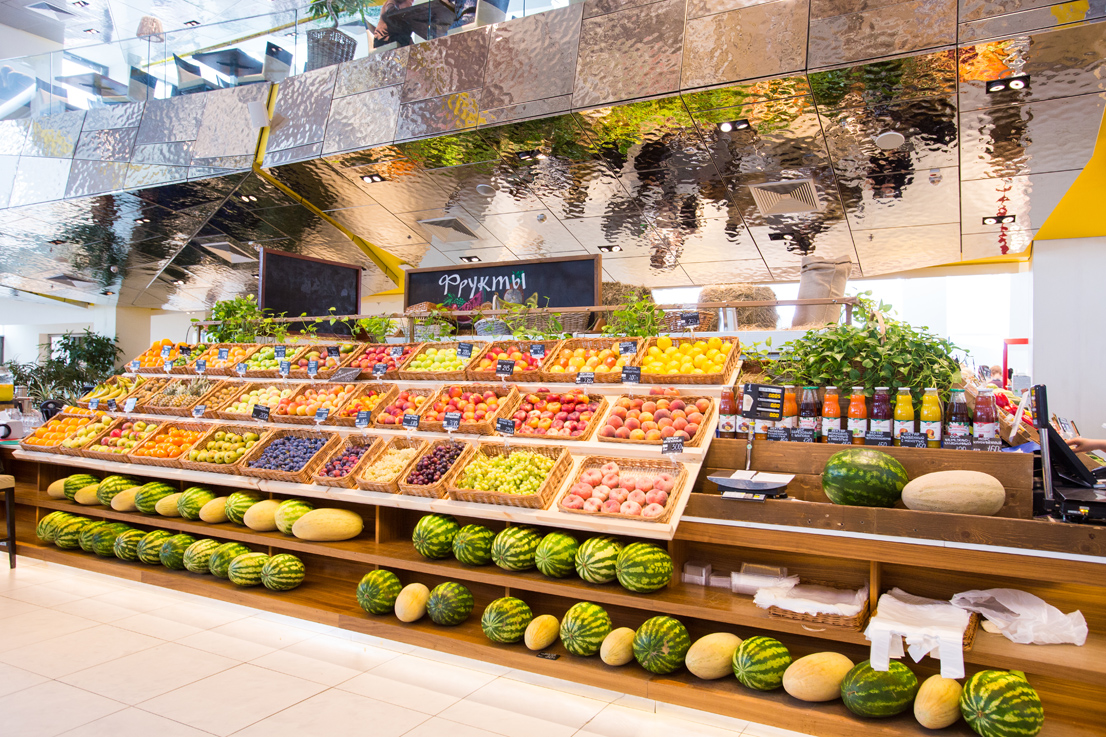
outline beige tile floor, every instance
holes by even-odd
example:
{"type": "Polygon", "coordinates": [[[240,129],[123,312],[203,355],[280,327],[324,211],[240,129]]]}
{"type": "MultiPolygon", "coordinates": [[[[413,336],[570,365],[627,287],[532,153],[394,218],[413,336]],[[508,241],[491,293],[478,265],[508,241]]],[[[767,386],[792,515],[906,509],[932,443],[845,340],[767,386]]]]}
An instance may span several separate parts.
{"type": "Polygon", "coordinates": [[[795,733],[423,649],[207,599],[22,557],[13,572],[4,555],[0,567],[0,733],[22,737],[226,737],[652,737],[673,734],[692,737],[804,737],[795,733]]]}

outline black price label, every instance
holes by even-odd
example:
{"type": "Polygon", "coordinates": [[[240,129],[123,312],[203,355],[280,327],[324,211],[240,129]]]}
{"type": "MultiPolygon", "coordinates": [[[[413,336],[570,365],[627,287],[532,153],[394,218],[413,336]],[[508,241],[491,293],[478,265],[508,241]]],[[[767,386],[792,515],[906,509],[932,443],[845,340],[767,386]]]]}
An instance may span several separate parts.
{"type": "Polygon", "coordinates": [[[539,343],[529,345],[529,356],[537,358],[543,358],[546,354],[546,345],[539,343]]]}
{"type": "Polygon", "coordinates": [[[536,654],[537,657],[548,660],[554,660],[559,659],[560,655],[556,653],[544,652],[540,652],[536,654]]]}
{"type": "Polygon", "coordinates": [[[827,434],[827,442],[830,444],[835,444],[850,445],[852,442],[852,435],[848,430],[838,429],[830,429],[827,434]]]}
{"type": "Polygon", "coordinates": [[[454,430],[458,430],[460,425],[462,414],[459,412],[448,412],[444,414],[443,421],[443,426],[446,431],[454,430]]]}
{"type": "Polygon", "coordinates": [[[284,359],[287,354],[287,350],[286,346],[282,345],[274,346],[274,357],[278,359],[284,359]]]}
{"type": "Polygon", "coordinates": [[[868,430],[865,435],[865,445],[886,447],[893,445],[893,437],[891,432],[887,431],[880,431],[868,430]]]}
{"type": "Polygon", "coordinates": [[[641,367],[623,366],[621,370],[621,381],[625,384],[638,384],[641,380],[641,367]]]}
{"type": "Polygon", "coordinates": [[[325,422],[329,414],[329,409],[324,407],[317,410],[315,414],[315,419],[316,423],[320,423],[325,422]]]}
{"type": "Polygon", "coordinates": [[[900,445],[904,447],[923,448],[928,447],[928,436],[924,433],[907,432],[909,433],[902,433],[899,437],[900,445]]]}
{"type": "Polygon", "coordinates": [[[684,327],[698,327],[700,324],[700,316],[698,312],[682,312],[679,317],[680,324],[684,327]]]}
{"type": "Polygon", "coordinates": [[[772,441],[787,441],[791,439],[791,429],[786,427],[770,427],[766,429],[766,439],[772,441]]]}
{"type": "Polygon", "coordinates": [[[198,374],[202,374],[206,371],[207,363],[205,359],[197,359],[195,366],[195,370],[198,374]]]}
{"type": "Polygon", "coordinates": [[[128,398],[124,404],[124,413],[130,413],[134,411],[137,402],[136,398],[128,398]]]}
{"type": "Polygon", "coordinates": [[[973,439],[972,444],[972,449],[977,451],[996,452],[1000,452],[1004,446],[1001,440],[996,438],[990,439],[973,439]]]}
{"type": "Polygon", "coordinates": [[[206,406],[202,404],[198,404],[192,408],[192,414],[193,418],[201,418],[204,414],[206,410],[206,406]]]}
{"type": "Polygon", "coordinates": [[[402,426],[406,429],[418,429],[420,419],[419,415],[405,413],[402,417],[402,426]]]}
{"type": "Polygon", "coordinates": [[[222,361],[226,361],[229,357],[229,348],[223,347],[218,349],[217,356],[218,360],[222,361]]]}
{"type": "Polygon", "coordinates": [[[636,342],[630,341],[619,342],[619,354],[623,356],[636,354],[638,349],[636,342]]]}
{"type": "Polygon", "coordinates": [[[778,421],[782,419],[784,392],[783,387],[769,385],[751,384],[744,384],[741,413],[746,419],[778,421]]]}
{"type": "Polygon", "coordinates": [[[403,356],[403,346],[396,345],[390,347],[389,350],[388,355],[393,358],[397,358],[403,356]]]}
{"type": "Polygon", "coordinates": [[[162,347],[160,355],[162,359],[166,359],[170,356],[172,351],[172,347],[167,345],[162,347]]]}
{"type": "Polygon", "coordinates": [[[380,377],[387,373],[388,369],[388,365],[384,363],[375,363],[372,370],[372,375],[375,377],[380,377]]]}
{"type": "Polygon", "coordinates": [[[316,360],[310,360],[308,363],[307,372],[309,376],[313,377],[317,375],[318,373],[319,362],[316,360]]]}
{"type": "Polygon", "coordinates": [[[973,442],[971,437],[966,435],[954,435],[947,436],[942,439],[941,447],[946,449],[969,450],[973,450],[973,442]]]}
{"type": "Polygon", "coordinates": [[[140,361],[136,359],[130,362],[130,369],[132,373],[137,373],[140,367],[140,361]]]}
{"type": "Polygon", "coordinates": [[[595,374],[591,370],[586,372],[578,372],[575,379],[575,384],[594,384],[595,374]]]}
{"type": "Polygon", "coordinates": [[[361,410],[357,412],[355,419],[355,426],[361,428],[367,427],[370,422],[371,411],[365,410],[361,410]]]}
{"type": "MultiPolygon", "coordinates": [[[[339,369],[332,374],[331,380],[335,382],[348,382],[356,380],[361,373],[361,369],[358,367],[348,367],[339,369]]],[[[377,375],[374,368],[374,375],[377,375]]]]}
{"type": "Polygon", "coordinates": [[[662,455],[678,455],[684,453],[684,440],[680,437],[669,437],[662,440],[661,451],[662,455]]]}
{"type": "Polygon", "coordinates": [[[465,358],[470,358],[472,354],[473,344],[469,343],[459,343],[457,349],[457,353],[458,357],[465,358]]]}
{"type": "Polygon", "coordinates": [[[327,346],[326,351],[327,356],[335,358],[339,357],[340,353],[340,349],[339,346],[327,346]]]}
{"type": "Polygon", "coordinates": [[[179,354],[183,357],[187,358],[191,357],[192,351],[192,347],[188,345],[181,345],[179,348],[179,354]]]}
{"type": "Polygon", "coordinates": [[[89,409],[94,411],[98,409],[100,400],[98,398],[94,398],[89,400],[89,409]]]}
{"type": "Polygon", "coordinates": [[[164,362],[164,370],[166,373],[170,373],[174,367],[174,363],[171,359],[164,362]]]}
{"type": "Polygon", "coordinates": [[[237,363],[235,368],[236,372],[239,376],[244,376],[247,371],[247,364],[243,362],[237,363]]]}
{"type": "Polygon", "coordinates": [[[515,367],[515,362],[510,359],[499,359],[497,362],[495,375],[498,377],[507,377],[513,375],[515,367]]]}
{"type": "Polygon", "coordinates": [[[268,406],[258,404],[253,406],[252,414],[252,418],[259,421],[269,421],[270,409],[268,406]]]}
{"type": "Polygon", "coordinates": [[[790,441],[795,442],[811,443],[815,442],[815,430],[808,428],[795,428],[790,430],[790,441]]]}
{"type": "Polygon", "coordinates": [[[286,377],[290,372],[290,361],[281,361],[279,364],[279,372],[281,375],[286,377]]]}
{"type": "Polygon", "coordinates": [[[515,427],[514,420],[509,418],[498,418],[496,421],[496,431],[505,435],[515,435],[515,427]]]}
{"type": "Polygon", "coordinates": [[[110,412],[116,412],[118,409],[116,399],[112,398],[107,400],[107,410],[110,412]]]}

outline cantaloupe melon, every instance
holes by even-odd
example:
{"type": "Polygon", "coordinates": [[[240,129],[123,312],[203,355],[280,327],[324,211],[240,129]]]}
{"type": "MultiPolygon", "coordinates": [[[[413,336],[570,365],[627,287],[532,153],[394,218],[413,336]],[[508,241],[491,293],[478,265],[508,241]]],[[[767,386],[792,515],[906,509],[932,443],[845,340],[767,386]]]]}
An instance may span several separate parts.
{"type": "Polygon", "coordinates": [[[549,646],[559,638],[560,622],[554,615],[540,615],[531,621],[524,634],[524,642],[527,648],[534,651],[541,650],[549,646]]]}
{"type": "Polygon", "coordinates": [[[258,502],[249,507],[243,517],[244,525],[253,531],[272,531],[277,529],[275,514],[281,503],[281,501],[269,499],[258,502]]]}
{"type": "Polygon", "coordinates": [[[137,507],[135,501],[135,497],[141,486],[136,486],[120,492],[112,498],[110,505],[113,510],[121,512],[136,511],[137,507]]]}
{"type": "Polygon", "coordinates": [[[157,501],[155,505],[155,510],[158,515],[168,517],[181,517],[178,506],[178,500],[182,497],[183,493],[179,492],[168,495],[157,501]]]}
{"type": "Polygon", "coordinates": [[[98,505],[99,501],[97,495],[99,484],[84,486],[76,492],[73,499],[77,503],[83,505],[98,505]]]}
{"type": "Polygon", "coordinates": [[[430,593],[428,587],[420,583],[412,583],[403,588],[400,592],[395,603],[395,612],[398,619],[403,622],[414,622],[421,618],[425,615],[430,593]]]}
{"type": "Polygon", "coordinates": [[[908,482],[902,491],[902,500],[906,507],[912,510],[981,515],[993,515],[1000,511],[1005,502],[1006,494],[1002,483],[992,476],[982,472],[963,470],[933,472],[920,476],[908,482]]]}
{"type": "Polygon", "coordinates": [[[702,637],[692,644],[685,657],[685,665],[691,673],[701,679],[712,680],[733,675],[732,660],[735,652],[743,640],[732,633],[714,633],[702,637]]]}
{"type": "Polygon", "coordinates": [[[361,516],[351,510],[328,508],[330,509],[315,509],[305,514],[294,523],[292,530],[293,535],[297,538],[310,541],[339,541],[354,538],[362,532],[364,524],[361,516]]]}
{"type": "Polygon", "coordinates": [[[50,498],[55,498],[60,499],[65,497],[64,492],[64,487],[66,479],[62,478],[55,481],[48,486],[47,493],[50,498]]]}
{"type": "Polygon", "coordinates": [[[956,680],[945,678],[938,674],[932,676],[923,682],[915,698],[914,707],[914,714],[919,724],[929,729],[940,729],[950,726],[960,718],[961,714],[959,704],[962,688],[956,680]]]}
{"type": "Polygon", "coordinates": [[[199,516],[202,521],[212,524],[222,523],[227,521],[226,508],[227,496],[215,498],[207,503],[200,509],[199,516]]]}
{"type": "Polygon", "coordinates": [[[841,683],[855,664],[844,655],[834,652],[813,653],[795,660],[788,667],[783,676],[783,687],[788,694],[797,699],[810,702],[831,701],[841,696],[841,683]]]}
{"type": "Polygon", "coordinates": [[[603,640],[600,650],[600,658],[606,665],[617,666],[624,665],[634,660],[633,647],[633,641],[635,634],[635,630],[623,627],[612,630],[603,640]]]}

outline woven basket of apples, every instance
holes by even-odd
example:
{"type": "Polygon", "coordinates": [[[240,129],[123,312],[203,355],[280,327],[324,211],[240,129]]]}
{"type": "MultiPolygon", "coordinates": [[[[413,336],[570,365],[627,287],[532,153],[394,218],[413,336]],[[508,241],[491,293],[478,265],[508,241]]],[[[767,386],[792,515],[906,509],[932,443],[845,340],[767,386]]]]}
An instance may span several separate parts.
{"type": "Polygon", "coordinates": [[[361,369],[359,379],[395,380],[399,378],[399,371],[421,346],[421,343],[399,343],[395,344],[379,343],[365,345],[363,351],[356,352],[346,367],[357,367],[361,369]],[[373,374],[374,366],[379,363],[383,363],[388,369],[379,376],[373,374]]]}
{"type": "Polygon", "coordinates": [[[546,357],[554,357],[562,341],[557,340],[545,341],[506,341],[489,343],[466,372],[469,381],[493,381],[498,379],[496,373],[499,360],[512,360],[514,364],[513,374],[503,377],[506,381],[522,382],[540,382],[542,364],[546,357]]]}
{"type": "Polygon", "coordinates": [[[684,465],[665,460],[629,459],[589,456],[583,460],[575,480],[557,501],[558,510],[565,512],[663,523],[669,520],[680,496],[684,493],[688,474],[684,465]]]}
{"type": "Polygon", "coordinates": [[[469,434],[490,435],[494,433],[496,420],[510,416],[519,400],[517,389],[513,386],[498,384],[448,385],[430,400],[430,405],[424,408],[419,429],[435,432],[445,432],[444,422],[446,413],[461,413],[459,432],[469,434]]]}
{"type": "Polygon", "coordinates": [[[386,406],[377,410],[372,417],[374,426],[387,429],[402,429],[402,422],[404,414],[420,415],[420,428],[421,426],[421,415],[429,399],[439,392],[435,389],[405,389],[397,393],[386,406]]]}
{"type": "Polygon", "coordinates": [[[552,392],[544,387],[536,392],[522,395],[511,416],[515,422],[515,434],[554,437],[560,440],[587,440],[607,407],[607,399],[601,395],[589,395],[584,390],[575,388],[562,392],[552,392]]]}
{"type": "Polygon", "coordinates": [[[706,434],[714,414],[714,400],[702,396],[680,395],[676,390],[653,387],[648,396],[623,396],[615,399],[598,432],[597,439],[603,442],[661,445],[665,438],[678,437],[683,439],[685,447],[699,447],[706,434]]]}

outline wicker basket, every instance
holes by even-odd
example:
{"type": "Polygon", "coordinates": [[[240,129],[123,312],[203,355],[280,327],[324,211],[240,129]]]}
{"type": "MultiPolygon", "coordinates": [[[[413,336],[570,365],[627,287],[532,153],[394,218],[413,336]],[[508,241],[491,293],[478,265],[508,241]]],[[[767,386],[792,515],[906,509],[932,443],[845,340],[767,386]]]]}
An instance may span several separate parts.
{"type": "MultiPolygon", "coordinates": [[[[334,411],[339,410],[361,391],[361,386],[350,383],[341,384],[331,383],[318,383],[316,384],[303,384],[299,386],[289,399],[293,401],[301,395],[312,389],[319,390],[340,386],[349,387],[351,391],[346,399],[334,411]]],[[[286,424],[311,425],[316,425],[314,414],[306,415],[289,415],[273,412],[270,416],[270,421],[286,424]]],[[[329,414],[326,424],[331,424],[329,414]]]]}
{"type": "Polygon", "coordinates": [[[156,359],[156,364],[152,366],[140,366],[135,373],[144,374],[164,374],[164,362],[171,359],[174,363],[174,368],[169,372],[174,374],[187,372],[187,365],[197,356],[192,356],[187,359],[180,359],[178,344],[173,344],[169,357],[161,358],[161,345],[155,349],[151,347],[135,358],[140,361],[156,359]]]}
{"type": "MultiPolygon", "coordinates": [[[[846,616],[831,614],[810,614],[794,612],[775,606],[769,606],[768,613],[771,618],[784,619],[806,623],[823,625],[861,631],[865,629],[869,618],[870,611],[873,607],[871,599],[871,594],[869,590],[869,597],[858,613],[852,616],[846,616]]],[[[823,586],[843,590],[854,591],[854,589],[833,583],[815,580],[799,581],[804,584],[823,586]]]]}
{"type": "Polygon", "coordinates": [[[466,457],[464,464],[456,463],[446,478],[448,494],[452,500],[538,509],[545,509],[559,490],[572,466],[572,460],[567,448],[562,446],[508,446],[501,442],[483,442],[466,457]],[[464,469],[481,455],[488,457],[508,455],[518,452],[532,452],[554,459],[554,464],[536,493],[525,495],[521,495],[461,488],[457,485],[464,469]]]}
{"type": "Polygon", "coordinates": [[[584,332],[591,318],[591,312],[576,312],[558,313],[554,310],[549,312],[533,312],[527,311],[511,317],[512,327],[523,327],[531,331],[548,333],[553,332],[552,328],[557,327],[553,324],[554,318],[559,321],[561,329],[555,332],[572,333],[584,332]]]}
{"type": "Polygon", "coordinates": [[[308,483],[325,458],[339,445],[343,442],[341,436],[326,431],[298,429],[279,429],[271,431],[263,442],[259,442],[240,462],[238,473],[248,476],[271,480],[301,483],[308,483]],[[266,447],[276,440],[287,436],[323,438],[327,441],[308,461],[300,470],[294,472],[276,471],[266,469],[252,468],[248,465],[260,456],[266,447]]]}
{"type": "MultiPolygon", "coordinates": [[[[174,358],[174,366],[170,372],[173,375],[187,375],[195,373],[194,369],[195,361],[204,351],[196,352],[193,350],[188,357],[182,359],[179,355],[178,350],[178,356],[174,358]]],[[[190,347],[194,349],[195,344],[190,344],[190,347]]]]}
{"type": "MultiPolygon", "coordinates": [[[[737,338],[732,338],[733,345],[724,364],[722,373],[696,374],[651,374],[643,372],[639,381],[644,384],[660,384],[669,385],[684,384],[713,385],[726,384],[728,378],[733,376],[740,354],[740,344],[737,338]]],[[[642,346],[633,365],[638,366],[642,365],[649,349],[657,344],[657,338],[649,338],[642,346]]],[[[672,338],[673,345],[677,346],[699,340],[694,338],[672,338]]]]}
{"type": "MultiPolygon", "coordinates": [[[[461,386],[462,391],[469,392],[484,393],[490,391],[500,398],[496,412],[479,421],[462,419],[458,433],[490,436],[494,434],[497,419],[507,417],[514,413],[519,400],[517,389],[512,385],[498,384],[478,384],[461,386]]],[[[420,430],[432,432],[445,432],[444,422],[425,420],[426,410],[438,401],[448,401],[448,392],[454,385],[446,385],[425,403],[420,411],[420,430]]]]}
{"type": "Polygon", "coordinates": [[[378,436],[362,435],[350,435],[337,445],[323,459],[311,477],[311,482],[320,485],[351,489],[357,486],[356,480],[373,454],[374,447],[382,447],[386,442],[378,436]],[[320,471],[333,459],[338,456],[352,446],[363,446],[367,448],[365,452],[347,475],[335,478],[319,475],[320,471]]]}
{"type": "Polygon", "coordinates": [[[370,413],[369,419],[371,425],[373,417],[378,410],[387,405],[398,395],[399,390],[396,384],[386,383],[374,383],[370,384],[359,384],[356,393],[337,413],[329,416],[325,424],[346,427],[356,427],[356,413],[341,417],[342,412],[350,408],[354,401],[363,397],[368,393],[374,391],[379,393],[380,399],[374,409],[370,413]]]}
{"type": "MultiPolygon", "coordinates": [[[[82,455],[83,448],[71,448],[60,445],[54,446],[54,452],[64,455],[78,457],[82,455]]],[[[109,431],[119,423],[119,420],[113,420],[104,430],[109,431]]],[[[74,433],[71,433],[64,438],[63,441],[74,435],[78,431],[74,431],[74,433]]],[[[87,445],[92,445],[91,440],[87,445]]],[[[105,414],[100,416],[106,416],[106,412],[105,414]]]]}
{"type": "MultiPolygon", "coordinates": [[[[667,331],[672,332],[684,332],[689,330],[682,325],[682,315],[693,310],[676,310],[666,312],[663,319],[667,331]]],[[[717,324],[717,315],[715,311],[702,310],[698,310],[699,322],[699,326],[690,330],[696,330],[704,332],[709,332],[714,330],[717,324]]]]}
{"type": "Polygon", "coordinates": [[[162,376],[149,377],[146,382],[127,395],[127,399],[134,398],[136,403],[136,410],[140,412],[146,413],[145,406],[149,399],[162,391],[173,378],[164,375],[162,376]]]}
{"type": "MultiPolygon", "coordinates": [[[[49,446],[41,445],[29,445],[24,442],[29,438],[24,438],[19,441],[20,449],[32,452],[57,452],[61,443],[49,446]]],[[[81,415],[69,413],[60,413],[49,420],[43,427],[49,427],[50,423],[57,421],[59,425],[62,420],[73,417],[87,417],[87,415],[81,415]]],[[[106,412],[97,412],[97,416],[103,416],[106,412]]],[[[67,436],[61,440],[66,440],[67,436]]]]}
{"type": "MultiPolygon", "coordinates": [[[[619,344],[623,342],[634,342],[638,349],[637,353],[629,359],[627,365],[634,365],[640,352],[643,339],[636,338],[604,337],[602,338],[576,338],[563,340],[557,348],[558,352],[566,350],[575,350],[579,348],[600,350],[605,349],[612,349],[617,353],[619,344]]],[[[574,382],[577,372],[566,371],[562,373],[556,373],[545,370],[543,364],[543,369],[540,373],[541,380],[547,382],[574,382]]],[[[621,383],[621,373],[617,371],[595,373],[594,379],[595,383],[621,383]]]]}
{"type": "Polygon", "coordinates": [[[218,351],[222,348],[233,348],[246,346],[246,352],[241,360],[246,361],[260,348],[260,344],[217,343],[212,345],[201,356],[195,356],[195,359],[203,358],[207,362],[206,375],[217,376],[236,376],[236,362],[228,361],[226,365],[221,367],[215,365],[218,361],[218,351]]]}
{"type": "MultiPolygon", "coordinates": [[[[260,345],[254,352],[254,354],[266,347],[277,347],[284,345],[286,352],[286,357],[277,361],[284,360],[290,363],[298,360],[299,356],[307,352],[308,346],[297,346],[285,344],[275,344],[277,345],[260,345]]],[[[263,370],[255,370],[247,368],[245,378],[250,379],[275,379],[282,378],[279,369],[263,370]]]]}
{"type": "MultiPolygon", "coordinates": [[[[247,426],[218,424],[210,427],[209,431],[198,439],[192,447],[202,447],[212,440],[217,432],[230,432],[236,434],[243,434],[247,432],[253,432],[259,435],[256,445],[266,442],[270,432],[257,426],[247,426]]],[[[235,475],[240,474],[240,465],[249,451],[232,464],[224,464],[208,463],[189,460],[186,455],[179,458],[181,468],[192,470],[235,475]]]]}
{"type": "MultiPolygon", "coordinates": [[[[148,413],[161,415],[186,417],[191,416],[192,408],[202,403],[203,399],[228,383],[229,382],[216,380],[208,391],[202,395],[192,397],[183,405],[167,407],[159,406],[151,406],[148,402],[143,409],[148,413]]],[[[186,382],[195,381],[196,379],[177,378],[172,380],[169,384],[178,384],[186,382]]],[[[205,416],[207,413],[205,404],[205,416]]]]}
{"type": "MultiPolygon", "coordinates": [[[[981,619],[979,612],[971,612],[968,623],[965,629],[963,637],[963,649],[965,652],[969,651],[973,648],[976,635],[981,619]]],[[[872,618],[878,614],[878,607],[872,610],[872,618]]]]}
{"type": "MultiPolygon", "coordinates": [[[[553,439],[557,442],[565,442],[584,441],[591,438],[601,419],[605,416],[608,405],[608,400],[604,395],[587,394],[589,404],[593,401],[597,402],[597,407],[581,435],[575,437],[567,436],[537,436],[527,433],[517,432],[518,437],[542,437],[553,439]]],[[[563,392],[535,392],[537,396],[544,399],[551,394],[563,394],[563,392]]],[[[525,402],[526,395],[520,393],[519,403],[525,402]]],[[[515,411],[517,411],[519,405],[516,405],[515,411]]]]}
{"type": "Polygon", "coordinates": [[[335,28],[307,30],[308,44],[308,58],[305,71],[309,71],[350,61],[355,57],[357,40],[335,28]]]}
{"type": "Polygon", "coordinates": [[[371,418],[373,426],[379,429],[399,430],[403,429],[401,424],[385,424],[379,421],[379,414],[381,410],[393,401],[397,400],[399,395],[404,391],[408,392],[410,396],[424,396],[427,400],[413,413],[420,416],[420,428],[421,426],[421,417],[424,409],[432,404],[431,398],[438,393],[438,389],[424,388],[401,389],[397,388],[396,394],[390,398],[387,404],[383,402],[379,404],[377,409],[373,411],[371,418]]]}
{"type": "Polygon", "coordinates": [[[410,471],[429,443],[422,439],[394,438],[377,446],[369,451],[367,462],[357,474],[355,480],[358,488],[365,490],[386,493],[398,493],[398,479],[406,478],[410,471]],[[364,471],[373,465],[390,449],[414,448],[417,452],[404,467],[389,481],[371,481],[364,479],[362,475],[364,471]]]}
{"type": "Polygon", "coordinates": [[[399,370],[399,379],[406,380],[451,381],[463,381],[466,377],[466,370],[473,365],[479,354],[479,346],[474,345],[470,358],[460,370],[440,372],[418,371],[409,370],[408,368],[415,358],[429,349],[457,348],[458,342],[427,342],[420,345],[418,350],[412,353],[410,357],[399,370]]]}
{"type": "Polygon", "coordinates": [[[125,418],[118,418],[111,423],[105,430],[95,436],[85,447],[76,449],[65,449],[65,455],[75,455],[85,458],[123,462],[128,462],[124,454],[118,454],[99,451],[91,451],[86,448],[97,444],[99,440],[106,436],[129,420],[125,418]]]}
{"type": "MultiPolygon", "coordinates": [[[[191,449],[191,445],[183,449],[181,456],[163,459],[135,455],[135,451],[142,449],[156,438],[166,433],[173,427],[186,430],[199,431],[203,433],[211,427],[205,423],[183,423],[172,421],[165,421],[154,432],[132,449],[127,455],[130,463],[171,468],[181,468],[181,457],[186,457],[187,451],[191,449]]],[[[203,438],[201,434],[196,442],[203,438]]]]}
{"type": "Polygon", "coordinates": [[[452,441],[445,439],[439,439],[429,444],[418,456],[413,464],[405,469],[405,473],[398,482],[398,493],[406,495],[444,499],[447,492],[446,484],[453,470],[459,466],[467,464],[468,459],[474,451],[474,446],[460,441],[452,441]],[[436,448],[451,443],[458,444],[464,446],[460,454],[442,479],[433,484],[427,485],[418,485],[405,483],[403,479],[413,472],[418,460],[430,453],[436,448]]]}
{"type": "MultiPolygon", "coordinates": [[[[325,359],[320,364],[315,378],[328,379],[340,368],[348,366],[352,361],[353,357],[359,353],[362,346],[358,343],[353,343],[354,347],[352,351],[344,355],[339,354],[337,366],[330,368],[324,368],[325,359]]],[[[325,358],[327,348],[334,346],[322,345],[307,345],[297,356],[297,360],[304,358],[312,351],[319,351],[325,358]]],[[[289,377],[295,379],[306,379],[310,378],[306,367],[300,368],[293,364],[290,371],[289,377]]]]}
{"type": "Polygon", "coordinates": [[[350,360],[350,365],[355,360],[359,360],[365,352],[371,348],[378,347],[382,345],[390,348],[394,346],[399,346],[412,349],[405,359],[401,360],[396,369],[390,370],[378,377],[373,375],[371,368],[368,370],[362,370],[359,376],[360,380],[389,381],[397,381],[400,377],[400,372],[407,363],[411,360],[421,347],[421,343],[413,342],[408,343],[384,344],[377,343],[365,344],[360,351],[354,353],[355,358],[350,360]]]}
{"type": "Polygon", "coordinates": [[[242,389],[231,397],[228,401],[215,411],[215,416],[220,419],[233,421],[237,422],[247,420],[252,420],[252,413],[240,413],[227,411],[227,409],[233,405],[245,394],[255,389],[273,386],[273,382],[241,382],[242,389]]]}
{"type": "Polygon", "coordinates": [[[218,382],[192,406],[192,409],[188,411],[188,416],[192,416],[192,411],[198,406],[203,405],[205,410],[202,417],[212,419],[217,418],[217,411],[227,404],[230,400],[238,396],[240,393],[241,382],[226,380],[218,382]],[[229,399],[223,399],[222,401],[212,402],[213,398],[224,390],[231,390],[229,394],[229,399]]]}
{"type": "MultiPolygon", "coordinates": [[[[488,350],[494,347],[503,347],[518,346],[521,352],[529,354],[530,346],[537,344],[545,346],[545,357],[554,356],[563,342],[559,340],[531,341],[508,341],[489,342],[479,353],[466,373],[468,381],[498,381],[494,367],[489,370],[478,370],[474,367],[484,358],[488,350]]],[[[540,368],[530,371],[515,371],[512,375],[504,378],[509,382],[541,382],[541,372],[540,368]]]]}
{"type": "Polygon", "coordinates": [[[657,523],[668,523],[682,494],[687,493],[688,472],[685,465],[664,460],[615,458],[607,456],[589,456],[583,459],[571,484],[567,484],[557,499],[557,509],[562,512],[590,515],[597,519],[614,518],[657,523]],[[636,476],[646,475],[656,477],[663,473],[674,476],[673,489],[669,494],[664,513],[658,517],[652,518],[618,513],[588,512],[578,509],[571,509],[563,506],[563,501],[569,490],[583,472],[592,469],[598,469],[609,461],[619,464],[620,471],[632,473],[636,476]]]}
{"type": "MultiPolygon", "coordinates": [[[[121,407],[126,398],[137,391],[141,387],[134,387],[129,391],[115,398],[117,404],[121,407]]],[[[88,409],[90,398],[90,392],[77,400],[76,404],[83,409],[88,409]]],[[[117,385],[120,378],[119,376],[112,376],[103,383],[113,386],[117,385]]],[[[106,399],[101,399],[101,404],[106,405],[106,399]]]]}
{"type": "Polygon", "coordinates": [[[475,331],[478,336],[500,336],[513,334],[510,328],[504,321],[494,318],[483,318],[474,323],[475,331]]]}
{"type": "MultiPolygon", "coordinates": [[[[703,419],[699,427],[699,431],[689,440],[685,440],[684,447],[689,448],[700,447],[707,434],[706,429],[709,425],[714,415],[716,401],[709,397],[680,395],[682,396],[646,396],[644,401],[650,401],[656,399],[679,399],[683,401],[690,407],[694,407],[694,403],[700,399],[706,399],[709,403],[707,410],[703,414],[703,419]]],[[[652,445],[659,446],[663,443],[663,439],[648,440],[644,439],[628,439],[613,437],[607,437],[599,435],[597,441],[633,445],[652,445]]],[[[617,401],[626,397],[620,397],[612,401],[612,410],[617,401]]]]}

